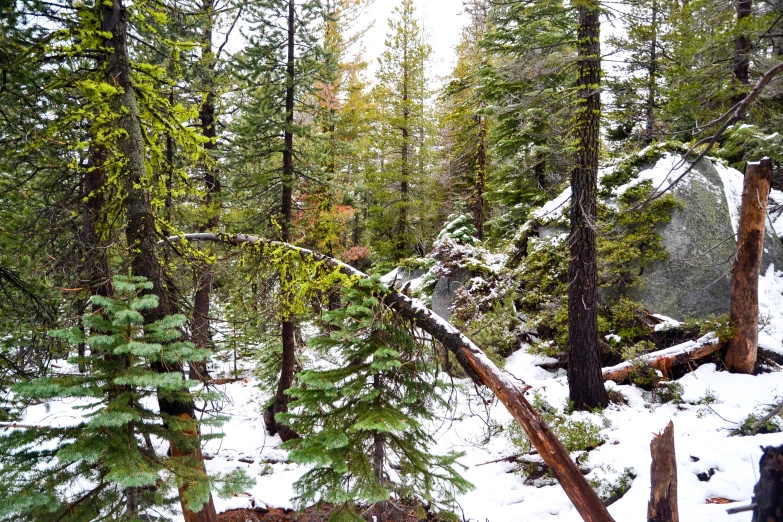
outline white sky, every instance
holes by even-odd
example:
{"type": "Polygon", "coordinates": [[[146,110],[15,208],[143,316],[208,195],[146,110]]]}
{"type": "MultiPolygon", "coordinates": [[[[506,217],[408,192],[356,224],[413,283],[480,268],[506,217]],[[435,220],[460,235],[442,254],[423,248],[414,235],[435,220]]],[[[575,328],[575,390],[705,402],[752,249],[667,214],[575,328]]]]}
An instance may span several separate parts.
{"type": "MultiPolygon", "coordinates": [[[[463,10],[462,0],[415,0],[415,4],[422,28],[429,37],[429,42],[433,49],[430,61],[430,68],[432,75],[433,86],[440,84],[439,79],[450,74],[456,62],[455,48],[459,41],[461,29],[467,17],[461,14],[463,10]]],[[[362,27],[376,20],[373,26],[364,37],[365,57],[369,63],[368,79],[373,80],[377,67],[377,59],[383,50],[385,36],[389,30],[387,20],[391,15],[394,7],[398,4],[398,0],[376,0],[369,8],[361,23],[362,27]]]]}

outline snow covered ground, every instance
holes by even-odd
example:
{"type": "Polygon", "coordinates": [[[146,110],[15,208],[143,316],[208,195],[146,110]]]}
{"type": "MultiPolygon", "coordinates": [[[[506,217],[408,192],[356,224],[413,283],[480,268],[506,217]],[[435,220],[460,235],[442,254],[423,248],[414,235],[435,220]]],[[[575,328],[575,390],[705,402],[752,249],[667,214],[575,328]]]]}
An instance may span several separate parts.
{"type": "MultiPolygon", "coordinates": [[[[608,509],[617,521],[644,521],[649,494],[650,442],[654,433],[660,432],[670,420],[674,422],[678,470],[680,515],[683,520],[748,522],[752,514],[726,515],[727,505],[707,504],[708,499],[717,497],[738,501],[730,506],[746,505],[752,496],[762,446],[783,444],[783,433],[746,437],[730,436],[729,431],[758,408],[783,400],[783,373],[767,373],[756,377],[717,372],[714,364],[707,364],[680,379],[685,404],[651,404],[643,391],[631,385],[608,384],[626,397],[628,405],[611,405],[602,415],[581,413],[575,415],[592,420],[602,428],[606,443],[591,452],[584,466],[593,469],[587,479],[614,479],[627,468],[632,468],[637,476],[627,494],[608,509]],[[716,470],[708,482],[699,481],[696,474],[716,470]],[[714,400],[708,405],[704,404],[705,397],[714,400]]],[[[524,485],[523,477],[513,472],[515,464],[504,462],[479,465],[518,453],[506,434],[511,418],[502,405],[485,393],[483,399],[465,381],[456,388],[456,407],[452,412],[443,411],[440,424],[433,427],[436,451],[460,450],[466,453],[461,462],[466,466],[465,477],[476,486],[475,490],[459,498],[459,505],[466,519],[481,521],[574,521],[581,520],[559,485],[538,487],[524,485]]],[[[272,507],[292,508],[293,484],[305,470],[287,461],[286,452],[279,448],[280,438],[265,435],[258,402],[254,400],[253,381],[227,384],[226,391],[232,402],[228,412],[234,418],[224,429],[226,436],[220,441],[209,442],[204,452],[213,458],[206,463],[211,471],[223,471],[242,466],[258,481],[248,496],[216,501],[219,510],[251,506],[251,500],[272,507]]],[[[556,375],[535,366],[536,357],[520,350],[509,358],[506,368],[510,374],[532,386],[529,396],[537,392],[551,404],[563,408],[568,394],[565,374],[556,375]]]]}

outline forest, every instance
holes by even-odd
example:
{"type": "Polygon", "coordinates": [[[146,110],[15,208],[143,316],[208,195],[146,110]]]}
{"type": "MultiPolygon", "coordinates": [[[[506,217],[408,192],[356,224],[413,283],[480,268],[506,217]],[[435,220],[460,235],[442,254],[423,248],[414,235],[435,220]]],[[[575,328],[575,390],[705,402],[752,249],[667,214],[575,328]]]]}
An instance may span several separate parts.
{"type": "Polygon", "coordinates": [[[0,522],[122,521],[257,522],[755,521],[783,521],[783,138],[783,1],[773,0],[450,0],[461,12],[452,70],[444,79],[434,74],[432,42],[421,0],[0,0],[0,522]],[[375,29],[386,34],[382,49],[367,49],[364,39],[375,29]],[[389,4],[389,20],[368,19],[373,4],[389,4]]]}

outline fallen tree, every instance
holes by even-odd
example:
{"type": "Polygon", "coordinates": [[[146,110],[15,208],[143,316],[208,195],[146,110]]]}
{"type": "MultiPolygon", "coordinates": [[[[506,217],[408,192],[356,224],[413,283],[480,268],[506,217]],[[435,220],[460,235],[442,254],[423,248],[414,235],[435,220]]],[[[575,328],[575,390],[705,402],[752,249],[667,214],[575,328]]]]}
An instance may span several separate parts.
{"type": "Polygon", "coordinates": [[[685,365],[705,358],[720,350],[721,342],[712,334],[708,334],[695,341],[690,341],[662,350],[643,355],[633,360],[624,362],[614,366],[602,369],[603,381],[611,380],[618,383],[627,380],[635,368],[642,364],[661,371],[664,376],[670,375],[672,368],[685,365]]]}
{"type": "MultiPolygon", "coordinates": [[[[473,380],[487,386],[504,405],[520,425],[533,445],[554,474],[582,518],[587,522],[613,522],[612,518],[600,500],[556,436],[523,395],[528,388],[520,381],[515,382],[495,365],[479,347],[448,322],[438,316],[419,301],[389,288],[383,300],[405,319],[410,321],[454,354],[461,365],[473,380]]],[[[169,237],[159,244],[175,244],[184,240],[218,242],[229,245],[239,245],[246,244],[298,252],[304,262],[322,263],[325,268],[336,269],[347,276],[369,279],[370,276],[336,259],[285,243],[243,234],[232,235],[205,233],[196,233],[169,237]]]]}

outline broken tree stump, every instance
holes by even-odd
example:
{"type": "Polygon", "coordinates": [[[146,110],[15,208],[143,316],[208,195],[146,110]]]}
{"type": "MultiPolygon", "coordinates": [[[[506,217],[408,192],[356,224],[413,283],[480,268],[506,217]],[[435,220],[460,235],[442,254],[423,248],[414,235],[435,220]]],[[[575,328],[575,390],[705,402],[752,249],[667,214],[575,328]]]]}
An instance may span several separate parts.
{"type": "Polygon", "coordinates": [[[758,281],[761,264],[766,224],[767,205],[772,179],[772,161],[765,157],[759,162],[748,162],[744,180],[737,244],[736,260],[732,271],[730,317],[736,328],[736,333],[728,343],[725,356],[725,363],[728,369],[739,373],[752,374],[756,371],[758,336],[758,281]]]}
{"type": "Polygon", "coordinates": [[[662,434],[655,434],[651,443],[652,462],[651,467],[651,490],[647,518],[648,522],[679,522],[677,496],[677,471],[674,442],[674,430],[671,420],[664,430],[662,434]]]}
{"type": "Polygon", "coordinates": [[[759,464],[760,478],[754,489],[754,499],[753,522],[783,522],[783,446],[777,447],[765,447],[759,464]]]}

